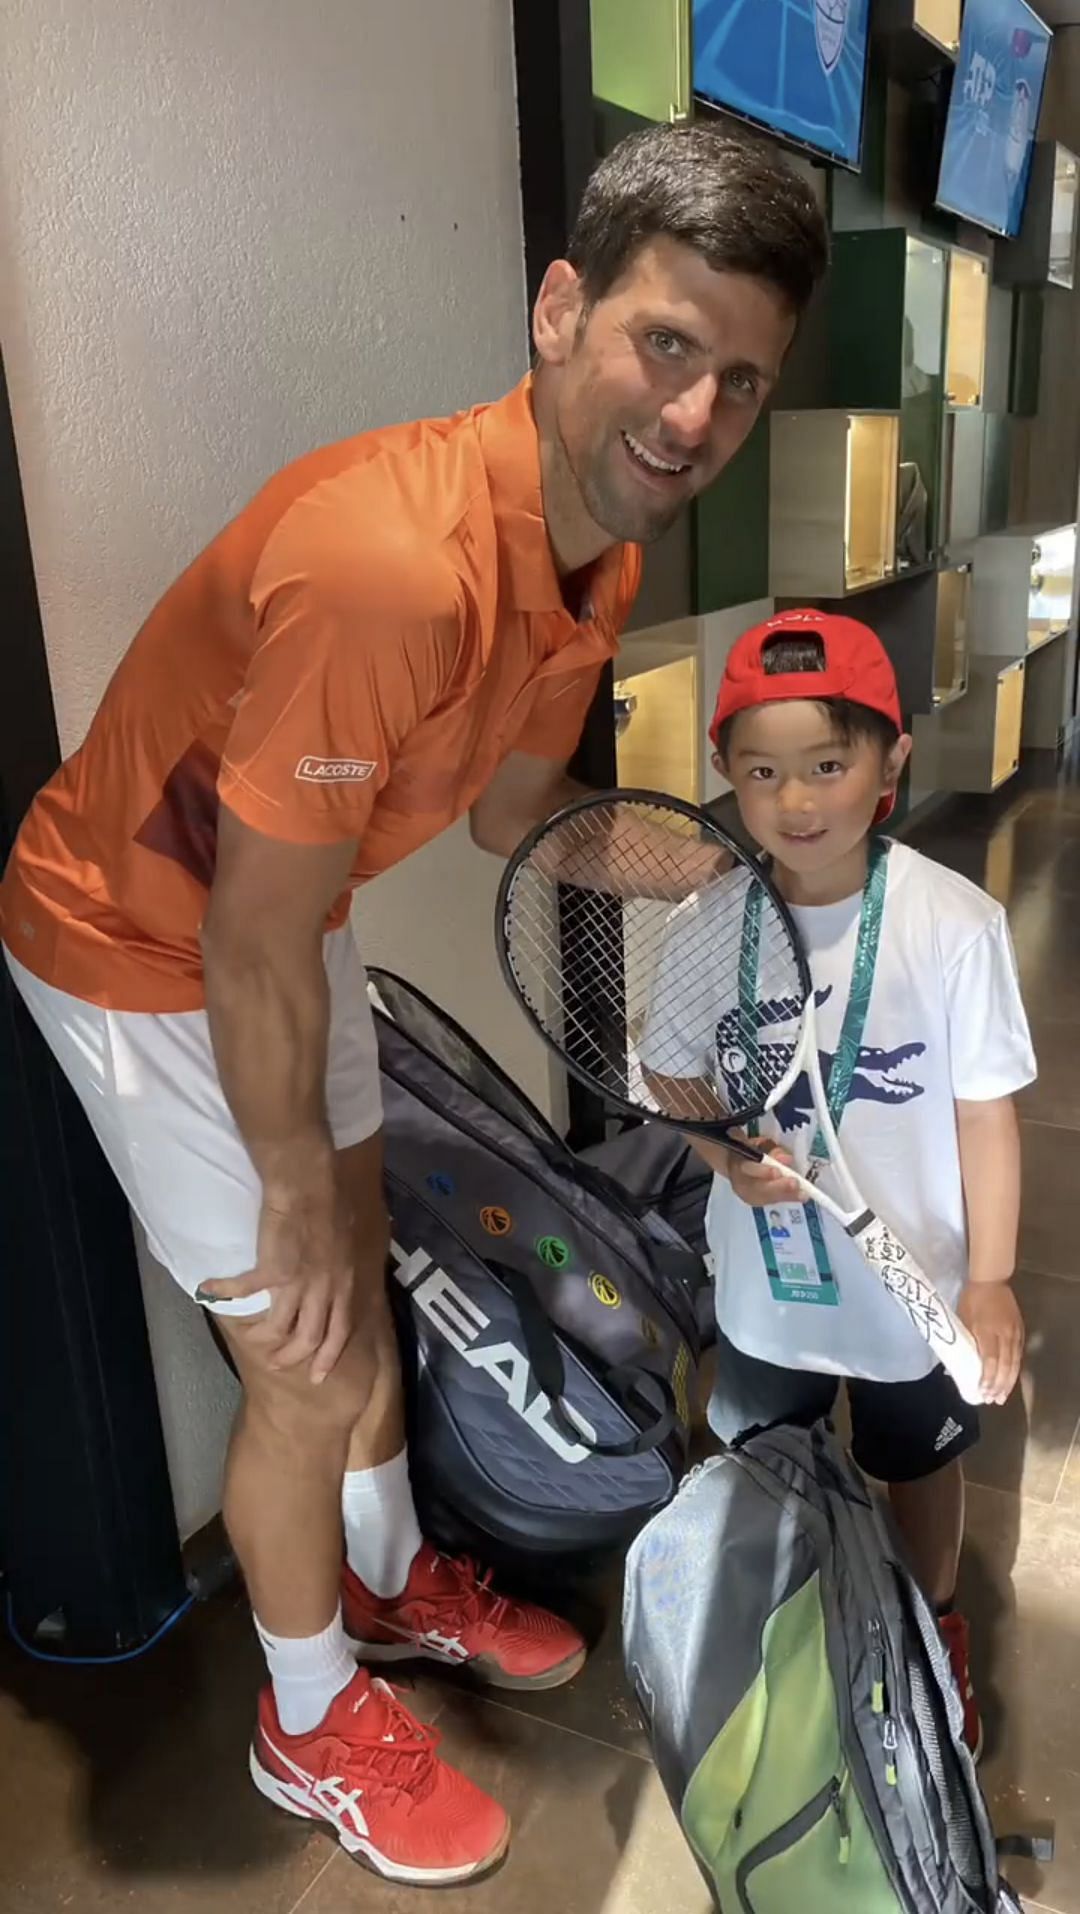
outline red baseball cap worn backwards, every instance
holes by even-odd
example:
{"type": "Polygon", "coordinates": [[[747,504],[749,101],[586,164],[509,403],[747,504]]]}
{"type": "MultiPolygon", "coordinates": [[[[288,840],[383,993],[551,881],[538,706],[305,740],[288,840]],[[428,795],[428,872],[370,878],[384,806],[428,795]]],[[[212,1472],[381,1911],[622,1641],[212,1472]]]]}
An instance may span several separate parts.
{"type": "MultiPolygon", "coordinates": [[[[743,633],[730,651],[708,735],[716,749],[721,728],[727,719],[746,709],[781,701],[839,698],[873,709],[890,719],[901,733],[903,724],[894,669],[880,640],[870,627],[854,619],[807,608],[784,611],[743,633]],[[816,637],[823,643],[824,668],[810,671],[767,674],[762,652],[767,643],[778,635],[816,637]]],[[[890,815],[896,799],[891,795],[883,798],[873,821],[881,822],[890,815]]]]}

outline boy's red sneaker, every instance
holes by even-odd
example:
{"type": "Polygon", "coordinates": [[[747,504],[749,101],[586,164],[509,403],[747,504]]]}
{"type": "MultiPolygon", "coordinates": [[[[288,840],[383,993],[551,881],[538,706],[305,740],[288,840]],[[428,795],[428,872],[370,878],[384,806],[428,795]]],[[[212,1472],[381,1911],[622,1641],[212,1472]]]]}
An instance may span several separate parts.
{"type": "Polygon", "coordinates": [[[954,1677],[964,1706],[964,1737],[976,1762],[981,1756],[983,1745],[983,1725],[971,1678],[969,1655],[970,1630],[967,1620],[959,1611],[953,1610],[938,1618],[938,1624],[948,1649],[954,1677]]]}

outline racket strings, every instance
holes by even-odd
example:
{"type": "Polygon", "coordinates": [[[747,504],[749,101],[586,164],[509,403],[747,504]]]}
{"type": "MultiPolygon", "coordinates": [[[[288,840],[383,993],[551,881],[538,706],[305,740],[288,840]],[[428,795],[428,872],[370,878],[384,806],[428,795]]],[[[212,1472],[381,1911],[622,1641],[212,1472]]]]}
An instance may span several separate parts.
{"type": "Polygon", "coordinates": [[[713,847],[693,821],[662,806],[629,800],[591,808],[553,827],[518,868],[508,892],[504,933],[510,966],[518,990],[544,1033],[600,1090],[647,1112],[707,1121],[762,1108],[790,1065],[804,1004],[799,968],[788,928],[767,889],[759,885],[755,932],[748,936],[747,895],[758,882],[749,863],[718,876],[713,847]],[[790,1042],[776,1041],[775,1030],[784,1023],[796,1031],[790,1042]]]}

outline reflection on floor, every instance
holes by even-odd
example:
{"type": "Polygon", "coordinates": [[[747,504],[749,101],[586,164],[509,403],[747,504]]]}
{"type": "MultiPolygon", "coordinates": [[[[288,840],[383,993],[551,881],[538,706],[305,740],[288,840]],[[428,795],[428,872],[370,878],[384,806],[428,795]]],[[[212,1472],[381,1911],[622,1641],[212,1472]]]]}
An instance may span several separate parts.
{"type": "MultiPolygon", "coordinates": [[[[1036,772],[990,807],[977,801],[920,830],[914,841],[1007,901],[1042,1068],[1041,1082],[1023,1098],[1026,1189],[1020,1286],[1031,1338],[1022,1396],[987,1416],[985,1438],[974,1459],[963,1598],[975,1625],[975,1658],[989,1734],[983,1775],[999,1827],[1017,1830],[1056,1824],[1057,1858],[1045,1869],[1009,1864],[1032,1909],[1080,1913],[1080,1075],[1080,787],[1036,772]]],[[[278,1817],[257,1798],[246,1777],[245,1750],[259,1663],[242,1602],[235,1592],[199,1611],[146,1661],[113,1672],[55,1671],[25,1661],[0,1640],[0,1905],[7,1914],[111,1914],[128,1906],[141,1914],[350,1914],[420,1914],[437,1906],[430,1894],[387,1888],[340,1855],[324,1833],[278,1817]]],[[[586,1673],[569,1691],[511,1703],[474,1699],[444,1681],[421,1679],[416,1704],[438,1719],[449,1752],[509,1804],[517,1833],[508,1864],[488,1883],[436,1897],[445,1914],[549,1914],[707,1914],[707,1897],[668,1814],[620,1675],[615,1587],[594,1614],[599,1646],[586,1673]]]]}

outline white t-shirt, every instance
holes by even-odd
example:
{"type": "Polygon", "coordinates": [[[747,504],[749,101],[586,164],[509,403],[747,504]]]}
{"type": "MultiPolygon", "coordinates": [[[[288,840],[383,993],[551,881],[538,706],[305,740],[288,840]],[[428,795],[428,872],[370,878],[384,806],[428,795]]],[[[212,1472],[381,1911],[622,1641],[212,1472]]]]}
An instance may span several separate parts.
{"type": "MultiPolygon", "coordinates": [[[[948,1301],[954,1305],[967,1273],[966,1225],[954,1101],[985,1101],[1010,1095],[1035,1079],[1036,1069],[1005,911],[975,885],[902,844],[892,844],[888,854],[886,896],[872,992],[852,1087],[838,1134],[853,1177],[864,1200],[892,1226],[948,1301]]],[[[781,1366],[892,1381],[918,1378],[935,1366],[930,1349],[872,1272],[840,1224],[818,1210],[834,1283],[823,1286],[834,1302],[776,1300],[753,1211],[736,1196],[725,1178],[714,1178],[706,1229],[715,1269],[717,1318],[725,1336],[744,1352],[781,1366]]],[[[861,908],[861,894],[833,905],[794,908],[815,988],[819,1050],[826,1086],[846,1009],[861,908]]],[[[700,989],[690,1027],[673,1028],[663,1007],[663,966],[640,1050],[644,1064],[677,1076],[705,1075],[718,1021],[700,989]]],[[[761,1134],[780,1140],[804,1170],[816,1126],[805,1075],[761,1124],[761,1134]]],[[[709,948],[710,896],[718,923],[724,883],[676,912],[670,935],[709,948]]],[[[797,1023],[768,1023],[768,1041],[795,1043],[797,1023]]],[[[845,1190],[827,1169],[821,1186],[846,1204],[845,1190]]],[[[730,880],[745,889],[746,877],[739,871],[730,880]]],[[[786,1218],[771,1218],[782,1236],[786,1218]]]]}

